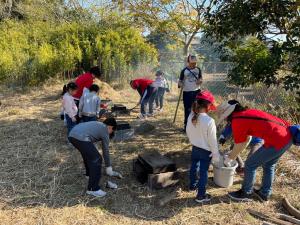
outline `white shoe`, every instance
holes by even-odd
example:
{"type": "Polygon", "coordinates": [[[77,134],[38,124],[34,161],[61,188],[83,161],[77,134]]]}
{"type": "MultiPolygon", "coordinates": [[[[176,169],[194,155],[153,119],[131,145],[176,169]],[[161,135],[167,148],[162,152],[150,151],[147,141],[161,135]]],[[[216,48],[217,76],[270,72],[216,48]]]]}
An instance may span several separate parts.
{"type": "Polygon", "coordinates": [[[143,120],[147,118],[147,116],[143,114],[139,114],[138,117],[139,119],[143,120]]]}
{"type": "Polygon", "coordinates": [[[110,181],[107,181],[106,187],[109,188],[113,189],[117,189],[118,188],[117,184],[110,181]]]}
{"type": "Polygon", "coordinates": [[[154,117],[156,115],[153,113],[147,113],[147,117],[154,117]]]}
{"type": "Polygon", "coordinates": [[[107,193],[103,191],[100,189],[96,191],[87,191],[86,193],[95,197],[102,197],[106,196],[107,193]]]}

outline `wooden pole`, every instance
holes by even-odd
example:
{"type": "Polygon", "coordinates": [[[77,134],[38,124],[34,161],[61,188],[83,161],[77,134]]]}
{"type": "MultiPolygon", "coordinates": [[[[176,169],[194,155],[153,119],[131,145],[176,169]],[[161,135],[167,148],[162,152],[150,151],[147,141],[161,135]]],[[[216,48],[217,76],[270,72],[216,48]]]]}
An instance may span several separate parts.
{"type": "Polygon", "coordinates": [[[269,216],[269,215],[264,214],[251,209],[248,209],[248,211],[251,215],[259,218],[263,220],[269,221],[275,223],[279,225],[293,225],[293,223],[292,223],[278,219],[274,217],[269,216]]]}
{"type": "Polygon", "coordinates": [[[284,207],[290,214],[294,216],[298,219],[300,219],[300,211],[295,208],[291,205],[287,199],[288,198],[284,198],[282,203],[284,207]]]}
{"type": "Polygon", "coordinates": [[[175,123],[177,115],[178,109],[181,99],[183,91],[183,84],[182,87],[181,87],[179,96],[176,108],[174,117],[173,122],[174,123],[175,123]]]}

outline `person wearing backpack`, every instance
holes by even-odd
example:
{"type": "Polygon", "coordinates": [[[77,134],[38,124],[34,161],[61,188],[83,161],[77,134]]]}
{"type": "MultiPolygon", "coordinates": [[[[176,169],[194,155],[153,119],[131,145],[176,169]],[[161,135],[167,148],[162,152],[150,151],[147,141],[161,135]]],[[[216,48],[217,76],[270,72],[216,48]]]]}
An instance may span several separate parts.
{"type": "Polygon", "coordinates": [[[245,161],[244,176],[243,184],[241,189],[237,191],[228,193],[230,198],[236,201],[251,201],[254,195],[261,201],[268,201],[272,192],[272,186],[275,174],[275,168],[277,163],[283,154],[291,147],[293,140],[290,130],[290,123],[282,119],[260,110],[254,109],[250,109],[241,105],[237,100],[230,100],[219,105],[217,109],[217,114],[219,117],[219,123],[226,118],[228,122],[231,122],[234,145],[233,149],[227,157],[225,157],[224,162],[225,166],[231,166],[239,153],[246,148],[250,136],[254,136],[264,140],[264,145],[257,150],[245,161]],[[256,171],[258,167],[263,167],[263,174],[261,188],[257,190],[253,188],[256,175],[256,171]]]}
{"type": "Polygon", "coordinates": [[[190,55],[189,55],[187,59],[187,67],[184,68],[181,72],[178,83],[178,88],[182,88],[183,89],[183,93],[184,115],[184,133],[186,130],[187,120],[189,115],[191,112],[192,105],[194,102],[197,95],[200,91],[200,86],[202,83],[202,74],[201,70],[197,65],[197,60],[196,56],[190,55]]]}

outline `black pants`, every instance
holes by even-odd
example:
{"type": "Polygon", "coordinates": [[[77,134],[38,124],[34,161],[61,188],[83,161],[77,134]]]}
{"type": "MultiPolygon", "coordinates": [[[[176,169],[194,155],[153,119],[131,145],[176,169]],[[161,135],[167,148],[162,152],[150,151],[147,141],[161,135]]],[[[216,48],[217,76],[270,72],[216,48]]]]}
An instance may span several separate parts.
{"type": "Polygon", "coordinates": [[[92,142],[82,141],[76,139],[69,136],[69,140],[76,149],[78,149],[82,156],[86,171],[86,175],[89,176],[88,186],[88,190],[91,191],[96,191],[100,189],[99,182],[101,177],[101,173],[102,157],[99,153],[97,149],[92,142]]]}
{"type": "Polygon", "coordinates": [[[201,90],[196,90],[198,91],[191,91],[185,92],[184,90],[183,95],[184,112],[184,129],[185,129],[187,124],[187,120],[191,111],[192,106],[195,100],[197,95],[200,91],[201,90]]]}

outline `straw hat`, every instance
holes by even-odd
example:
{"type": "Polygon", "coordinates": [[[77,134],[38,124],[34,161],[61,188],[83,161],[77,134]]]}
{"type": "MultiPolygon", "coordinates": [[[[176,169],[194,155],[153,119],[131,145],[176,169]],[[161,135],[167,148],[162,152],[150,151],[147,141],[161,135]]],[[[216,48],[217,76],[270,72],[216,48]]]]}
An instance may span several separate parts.
{"type": "Polygon", "coordinates": [[[219,124],[229,116],[232,114],[235,108],[238,103],[234,104],[230,104],[226,101],[227,102],[224,102],[218,106],[216,112],[218,116],[218,120],[217,124],[219,124]]]}

